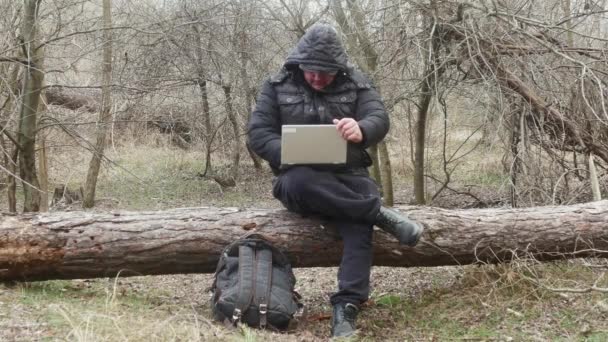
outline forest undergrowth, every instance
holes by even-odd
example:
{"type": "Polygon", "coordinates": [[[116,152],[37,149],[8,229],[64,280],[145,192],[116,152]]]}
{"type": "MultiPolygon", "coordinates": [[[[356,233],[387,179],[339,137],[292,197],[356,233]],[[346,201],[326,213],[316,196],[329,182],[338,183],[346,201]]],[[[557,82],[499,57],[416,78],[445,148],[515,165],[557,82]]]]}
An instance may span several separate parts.
{"type": "MultiPolygon", "coordinates": [[[[362,311],[359,321],[360,332],[356,340],[418,341],[475,340],[526,341],[569,340],[602,341],[608,339],[608,279],[603,278],[608,266],[606,260],[584,259],[540,263],[530,258],[519,258],[507,264],[417,268],[377,267],[373,269],[371,298],[362,311]]],[[[328,339],[331,311],[327,299],[336,286],[336,268],[296,269],[297,289],[303,296],[306,311],[295,330],[282,334],[245,328],[233,329],[212,321],[207,290],[212,280],[211,275],[179,275],[0,284],[0,340],[41,341],[63,340],[80,341],[198,341],[220,340],[249,341],[315,341],[328,339]]],[[[112,163],[105,166],[99,180],[96,210],[158,210],[177,207],[224,206],[280,208],[270,193],[271,175],[269,169],[255,170],[243,164],[236,187],[224,188],[209,178],[201,177],[202,153],[192,150],[183,150],[148,142],[144,144],[122,144],[108,150],[108,156],[112,163]]],[[[53,183],[76,186],[86,170],[86,163],[74,163],[76,155],[56,155],[51,166],[55,169],[53,183]]],[[[505,197],[498,163],[488,161],[487,173],[474,176],[486,181],[477,188],[476,196],[490,203],[499,203],[505,197]]],[[[408,170],[396,167],[396,203],[410,203],[412,194],[408,170]]],[[[463,207],[476,205],[471,196],[446,192],[434,205],[449,207],[463,207]]],[[[70,204],[56,203],[51,210],[80,210],[78,201],[70,204]]],[[[218,162],[214,170],[221,173],[222,165],[218,162]]]]}

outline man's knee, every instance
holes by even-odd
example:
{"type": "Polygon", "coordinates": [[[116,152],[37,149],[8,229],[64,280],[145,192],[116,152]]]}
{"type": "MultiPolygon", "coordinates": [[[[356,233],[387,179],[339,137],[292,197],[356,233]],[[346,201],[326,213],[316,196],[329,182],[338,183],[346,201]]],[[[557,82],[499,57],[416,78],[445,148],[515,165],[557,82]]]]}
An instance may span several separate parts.
{"type": "Polygon", "coordinates": [[[318,180],[318,172],[309,167],[305,166],[297,166],[289,169],[284,172],[279,176],[279,180],[281,188],[286,192],[291,194],[295,194],[305,192],[307,188],[313,184],[315,180],[318,180]]]}

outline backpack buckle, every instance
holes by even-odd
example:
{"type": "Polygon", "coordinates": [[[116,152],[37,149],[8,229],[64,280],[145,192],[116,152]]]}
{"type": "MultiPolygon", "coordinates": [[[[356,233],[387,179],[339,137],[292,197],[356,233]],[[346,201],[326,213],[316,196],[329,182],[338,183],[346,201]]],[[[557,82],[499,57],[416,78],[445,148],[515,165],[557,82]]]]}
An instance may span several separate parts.
{"type": "Polygon", "coordinates": [[[241,310],[237,308],[235,308],[233,312],[232,320],[234,324],[238,324],[239,320],[240,321],[242,314],[241,310]]]}
{"type": "Polygon", "coordinates": [[[260,326],[261,328],[265,328],[267,324],[267,312],[268,312],[267,308],[267,304],[260,304],[259,306],[260,322],[260,326]]]}

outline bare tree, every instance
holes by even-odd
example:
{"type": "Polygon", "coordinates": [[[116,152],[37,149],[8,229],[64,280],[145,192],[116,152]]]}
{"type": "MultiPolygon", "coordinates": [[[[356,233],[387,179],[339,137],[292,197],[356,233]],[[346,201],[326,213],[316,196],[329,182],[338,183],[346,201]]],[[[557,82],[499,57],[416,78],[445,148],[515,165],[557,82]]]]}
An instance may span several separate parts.
{"type": "Polygon", "coordinates": [[[39,28],[38,19],[40,0],[26,0],[24,8],[24,18],[22,26],[23,53],[27,62],[26,68],[19,123],[18,145],[20,150],[19,157],[19,168],[21,180],[23,184],[24,202],[24,211],[38,211],[40,204],[39,182],[37,177],[35,159],[37,113],[44,76],[42,63],[43,59],[43,48],[39,44],[39,37],[38,32],[39,28]]]}
{"type": "MultiPolygon", "coordinates": [[[[569,41],[599,42],[602,38],[586,33],[584,25],[568,25],[570,21],[596,16],[598,12],[571,12],[564,18],[553,19],[550,9],[560,10],[561,1],[543,3],[525,2],[517,8],[502,4],[486,7],[482,2],[454,3],[434,1],[427,6],[411,1],[412,11],[427,20],[422,31],[413,36],[428,38],[421,39],[427,47],[422,59],[425,64],[419,86],[416,156],[415,194],[418,202],[426,201],[424,177],[435,178],[425,164],[429,151],[425,146],[429,110],[434,96],[438,96],[438,102],[445,102],[445,94],[452,94],[452,98],[463,95],[470,89],[502,99],[510,99],[507,112],[517,116],[493,121],[506,123],[513,139],[509,142],[512,162],[507,163],[516,194],[511,201],[515,206],[517,197],[544,196],[545,201],[555,196],[541,194],[542,189],[561,186],[557,184],[539,184],[551,179],[569,178],[573,173],[562,152],[584,153],[589,151],[599,156],[606,150],[604,102],[601,95],[605,86],[598,75],[606,75],[602,67],[602,49],[571,47],[569,41]],[[564,169],[550,176],[545,173],[552,172],[541,166],[548,158],[564,169]],[[576,70],[582,71],[583,81],[573,86],[572,96],[566,92],[568,80],[581,79],[576,70]],[[545,23],[531,17],[543,11],[547,12],[545,23]],[[524,178],[529,180],[535,176],[537,184],[521,183],[524,178]],[[530,148],[540,148],[544,153],[529,153],[530,148]],[[568,103],[572,99],[580,99],[578,107],[568,103]],[[549,72],[543,72],[549,64],[555,67],[549,72]],[[536,170],[525,175],[519,174],[524,170],[536,170]],[[565,41],[559,36],[568,31],[565,41]],[[537,167],[531,168],[529,163],[536,163],[537,167]],[[564,178],[558,175],[564,171],[564,178]],[[589,124],[595,121],[600,125],[589,124]]],[[[411,30],[407,22],[403,22],[402,28],[411,30]]],[[[441,189],[446,188],[447,183],[441,180],[441,189]]],[[[459,157],[443,159],[455,162],[459,157]]],[[[500,115],[489,110],[489,115],[500,115]]]]}
{"type": "Polygon", "coordinates": [[[44,178],[34,165],[32,141],[39,143],[37,160],[49,159],[48,184],[57,183],[60,172],[54,162],[55,153],[63,153],[57,145],[86,149],[108,160],[90,140],[101,141],[101,131],[90,129],[103,120],[107,109],[105,91],[110,86],[113,100],[121,104],[112,121],[98,127],[112,127],[112,139],[130,139],[125,133],[149,130],[170,134],[169,141],[182,148],[200,148],[205,156],[201,166],[206,177],[234,184],[244,166],[244,130],[256,90],[262,79],[279,69],[295,40],[318,19],[339,25],[352,60],[371,77],[384,98],[393,126],[386,145],[377,146],[375,177],[381,181],[386,203],[391,203],[392,173],[408,176],[414,171],[416,202],[434,204],[448,193],[464,194],[480,205],[490,204],[470,190],[476,185],[462,178],[461,168],[485,152],[502,153],[504,169],[500,175],[513,196],[495,200],[522,206],[543,203],[565,203],[591,199],[591,180],[595,194],[606,190],[602,186],[608,166],[606,33],[599,24],[605,14],[605,2],[563,0],[505,2],[392,0],[368,1],[241,1],[231,0],[160,2],[152,0],[113,3],[112,27],[101,30],[93,1],[53,0],[38,15],[40,33],[35,40],[25,39],[27,20],[20,3],[2,1],[3,16],[0,24],[7,35],[0,37],[0,131],[3,136],[3,177],[6,173],[10,207],[15,207],[13,175],[24,184],[29,211],[44,178]],[[94,69],[94,56],[100,55],[100,34],[112,33],[114,57],[111,82],[94,69]],[[49,108],[44,114],[25,105],[35,87],[44,88],[49,108]],[[46,86],[34,84],[45,50],[46,86]],[[19,123],[30,123],[28,112],[38,117],[33,128],[19,123]],[[20,167],[12,172],[14,156],[18,156],[20,167]],[[96,120],[90,115],[99,110],[102,115],[96,120]],[[15,39],[18,30],[24,38],[21,42],[15,39]],[[595,171],[588,166],[592,154],[595,171]],[[36,139],[22,129],[32,129],[36,139]]]}
{"type": "Polygon", "coordinates": [[[84,190],[83,207],[90,208],[94,206],[97,180],[106,143],[108,127],[111,116],[112,101],[111,96],[112,70],[112,35],[111,0],[103,0],[103,59],[102,66],[103,82],[101,108],[97,124],[96,141],[92,158],[90,162],[84,190]]]}
{"type": "MultiPolygon", "coordinates": [[[[39,173],[38,173],[40,193],[40,205],[39,210],[46,213],[49,209],[49,195],[48,197],[49,179],[48,154],[47,141],[47,135],[41,130],[40,125],[37,134],[37,141],[39,154],[38,155],[38,167],[39,173]]],[[[48,110],[47,101],[45,94],[42,91],[40,95],[41,96],[38,109],[39,115],[43,115],[48,110]]]]}
{"type": "Polygon", "coordinates": [[[5,68],[6,72],[2,74],[7,75],[7,77],[3,79],[5,84],[4,88],[7,92],[6,97],[2,105],[2,112],[0,118],[0,135],[2,138],[1,145],[4,163],[3,170],[6,176],[6,187],[9,212],[17,212],[16,185],[16,179],[18,171],[18,161],[19,145],[17,139],[10,129],[10,118],[13,112],[16,111],[17,105],[16,101],[20,92],[18,83],[21,63],[15,63],[10,66],[5,68]],[[13,145],[10,148],[9,142],[13,145]],[[5,136],[8,140],[3,140],[5,136]]]}
{"type": "MultiPolygon", "coordinates": [[[[355,55],[359,65],[363,71],[372,77],[376,74],[378,66],[379,55],[372,43],[370,35],[367,31],[365,21],[365,14],[358,1],[352,0],[347,0],[348,12],[350,15],[350,21],[343,7],[341,0],[335,0],[331,2],[334,16],[339,25],[344,32],[347,38],[347,43],[350,49],[355,55]]],[[[377,146],[373,146],[369,149],[373,162],[371,173],[372,177],[380,184],[385,204],[391,206],[394,204],[394,194],[392,182],[392,169],[388,149],[385,141],[381,141],[377,146]]]]}

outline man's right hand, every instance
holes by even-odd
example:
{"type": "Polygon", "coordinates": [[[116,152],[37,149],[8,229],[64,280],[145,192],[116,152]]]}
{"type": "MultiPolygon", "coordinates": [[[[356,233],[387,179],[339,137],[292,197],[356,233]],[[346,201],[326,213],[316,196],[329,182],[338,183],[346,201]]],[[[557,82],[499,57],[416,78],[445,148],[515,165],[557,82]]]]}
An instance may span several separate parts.
{"type": "Polygon", "coordinates": [[[333,119],[333,123],[336,124],[337,129],[342,137],[346,140],[352,142],[356,143],[360,143],[363,139],[363,135],[361,130],[357,121],[352,118],[344,118],[339,120],[337,119],[333,119]]]}

